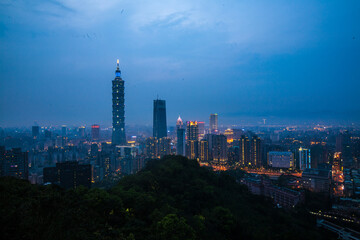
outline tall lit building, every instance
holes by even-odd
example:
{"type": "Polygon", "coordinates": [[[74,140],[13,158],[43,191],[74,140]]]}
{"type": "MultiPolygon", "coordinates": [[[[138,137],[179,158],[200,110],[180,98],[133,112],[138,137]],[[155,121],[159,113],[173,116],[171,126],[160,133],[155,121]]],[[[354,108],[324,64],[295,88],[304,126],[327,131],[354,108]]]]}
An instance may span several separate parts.
{"type": "Polygon", "coordinates": [[[115,145],[126,145],[125,126],[125,109],[124,90],[125,86],[124,85],[124,81],[121,77],[121,72],[119,68],[119,60],[117,60],[117,68],[115,72],[115,77],[113,81],[112,82],[112,105],[113,121],[112,144],[115,145]]]}
{"type": "Polygon", "coordinates": [[[333,162],[333,170],[336,171],[342,171],[343,169],[342,170],[342,165],[341,152],[336,152],[334,153],[333,162]]]}
{"type": "Polygon", "coordinates": [[[179,115],[179,119],[178,117],[176,125],[177,131],[177,136],[176,151],[177,155],[184,155],[185,139],[185,130],[183,126],[183,122],[179,115]]]}
{"type": "Polygon", "coordinates": [[[250,152],[251,160],[250,158],[251,164],[249,164],[253,167],[257,168],[261,167],[262,163],[262,157],[261,144],[261,140],[259,137],[255,136],[251,139],[251,145],[250,152]]]}
{"type": "Polygon", "coordinates": [[[212,135],[212,151],[211,149],[212,154],[212,158],[215,163],[220,164],[226,164],[227,162],[227,139],[225,135],[219,134],[221,135],[212,135]]]}
{"type": "Polygon", "coordinates": [[[250,143],[249,138],[244,135],[240,137],[239,144],[239,159],[240,165],[244,166],[248,166],[250,162],[250,143]]]}
{"type": "Polygon", "coordinates": [[[95,124],[91,126],[91,132],[92,140],[99,140],[100,138],[100,126],[96,124],[95,124]]]}
{"type": "Polygon", "coordinates": [[[145,140],[145,156],[148,158],[154,159],[157,158],[158,154],[158,141],[157,139],[153,137],[150,137],[145,140]]]}
{"type": "Polygon", "coordinates": [[[172,154],[171,153],[171,139],[167,137],[163,137],[163,138],[158,139],[158,154],[160,158],[164,157],[164,156],[172,154]]]}
{"type": "Polygon", "coordinates": [[[218,132],[218,114],[216,113],[214,114],[210,114],[209,124],[210,126],[210,133],[213,134],[219,133],[218,132]]]}
{"type": "Polygon", "coordinates": [[[166,112],[166,104],[165,100],[161,100],[157,99],[155,101],[154,99],[153,124],[153,137],[160,138],[167,137],[167,131],[166,112]]]}
{"type": "Polygon", "coordinates": [[[209,160],[209,144],[207,140],[203,139],[199,142],[199,160],[203,162],[205,162],[209,160]]]}
{"type": "Polygon", "coordinates": [[[86,127],[82,126],[78,128],[79,136],[79,137],[84,138],[85,136],[85,128],[86,127]]]}
{"type": "Polygon", "coordinates": [[[198,126],[197,121],[188,121],[187,124],[186,135],[187,133],[186,140],[186,157],[188,157],[190,159],[197,159],[198,157],[198,126]]]}
{"type": "Polygon", "coordinates": [[[300,147],[299,150],[299,168],[302,170],[304,170],[308,168],[311,168],[311,158],[310,149],[308,149],[300,147]]]}

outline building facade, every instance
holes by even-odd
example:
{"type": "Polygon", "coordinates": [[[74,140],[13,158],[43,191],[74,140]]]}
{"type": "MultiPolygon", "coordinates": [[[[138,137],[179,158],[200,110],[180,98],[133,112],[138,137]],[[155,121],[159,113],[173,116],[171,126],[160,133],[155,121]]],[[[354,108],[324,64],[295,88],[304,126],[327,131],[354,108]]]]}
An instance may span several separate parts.
{"type": "Polygon", "coordinates": [[[272,151],[268,152],[268,165],[271,167],[277,168],[281,168],[292,169],[294,166],[294,157],[292,152],[283,152],[275,151],[272,151]]]}
{"type": "Polygon", "coordinates": [[[115,72],[115,77],[113,81],[112,82],[112,112],[113,116],[112,118],[113,122],[112,137],[112,144],[115,145],[126,145],[125,124],[125,108],[124,89],[125,91],[124,81],[121,77],[121,72],[119,68],[119,60],[117,60],[117,68],[115,72]]]}
{"type": "Polygon", "coordinates": [[[182,118],[181,120],[180,115],[178,119],[177,118],[176,129],[177,133],[176,152],[177,155],[181,155],[184,156],[185,154],[185,149],[184,151],[185,145],[185,130],[184,128],[182,118]]]}
{"type": "Polygon", "coordinates": [[[217,134],[218,132],[218,114],[216,113],[214,114],[210,114],[209,125],[210,134],[217,134]]]}
{"type": "Polygon", "coordinates": [[[186,157],[188,157],[190,159],[197,159],[198,157],[198,145],[199,133],[197,121],[189,121],[187,122],[186,135],[186,157]]]}
{"type": "Polygon", "coordinates": [[[153,119],[153,137],[156,137],[157,139],[165,137],[167,137],[167,131],[166,112],[166,104],[165,100],[161,100],[157,99],[155,101],[154,99],[153,119]]]}

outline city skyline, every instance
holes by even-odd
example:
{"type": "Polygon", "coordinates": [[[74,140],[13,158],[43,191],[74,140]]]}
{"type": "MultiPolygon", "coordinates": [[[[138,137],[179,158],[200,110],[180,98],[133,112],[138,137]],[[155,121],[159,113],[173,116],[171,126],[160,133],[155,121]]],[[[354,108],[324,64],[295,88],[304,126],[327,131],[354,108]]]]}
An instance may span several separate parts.
{"type": "Polygon", "coordinates": [[[197,1],[61,0],[3,0],[0,4],[0,186],[3,196],[0,201],[2,219],[1,235],[5,239],[154,239],[158,240],[199,239],[360,239],[360,116],[359,93],[360,83],[360,2],[355,0],[343,2],[331,1],[271,1],[201,0],[197,1]]]}
{"type": "Polygon", "coordinates": [[[321,3],[312,1],[293,3],[278,1],[273,3],[255,2],[247,4],[233,1],[226,3],[208,2],[204,4],[189,2],[164,2],[139,4],[113,1],[98,4],[98,9],[79,1],[75,3],[60,0],[47,3],[40,1],[27,5],[22,1],[6,2],[0,6],[0,41],[1,45],[0,68],[0,125],[5,127],[30,126],[36,121],[41,125],[88,125],[97,123],[103,126],[111,126],[111,84],[107,79],[112,79],[113,63],[119,57],[126,85],[127,110],[126,115],[127,123],[152,125],[152,101],[157,95],[167,101],[168,125],[174,125],[179,114],[185,119],[207,121],[209,113],[218,112],[220,124],[259,124],[265,118],[268,124],[314,122],[359,123],[360,113],[357,96],[360,72],[357,66],[360,50],[358,2],[354,1],[343,3],[321,3]]]}

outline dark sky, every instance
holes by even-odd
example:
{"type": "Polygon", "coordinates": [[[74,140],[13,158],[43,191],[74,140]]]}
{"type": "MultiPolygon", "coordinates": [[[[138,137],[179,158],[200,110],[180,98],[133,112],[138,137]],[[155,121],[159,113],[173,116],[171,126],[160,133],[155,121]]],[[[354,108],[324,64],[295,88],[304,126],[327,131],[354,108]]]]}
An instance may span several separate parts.
{"type": "Polygon", "coordinates": [[[143,124],[152,124],[152,104],[157,95],[167,102],[168,125],[174,125],[179,114],[186,120],[202,120],[208,122],[209,113],[217,112],[221,123],[232,124],[250,122],[256,123],[267,117],[271,123],[286,121],[294,122],[306,120],[360,122],[360,1],[291,1],[287,0],[281,1],[193,1],[177,0],[173,1],[57,0],[44,1],[36,0],[0,0],[0,127],[31,125],[36,121],[41,125],[100,123],[103,127],[111,125],[111,84],[116,66],[116,59],[119,57],[122,76],[126,83],[126,123],[143,124]]]}

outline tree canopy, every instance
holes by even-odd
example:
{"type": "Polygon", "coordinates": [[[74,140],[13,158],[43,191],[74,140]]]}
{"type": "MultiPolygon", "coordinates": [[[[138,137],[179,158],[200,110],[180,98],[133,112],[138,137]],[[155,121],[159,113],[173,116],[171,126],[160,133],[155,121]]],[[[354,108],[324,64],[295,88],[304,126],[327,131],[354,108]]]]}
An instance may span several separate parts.
{"type": "Polygon", "coordinates": [[[179,156],[167,156],[160,160],[151,160],[144,169],[136,174],[124,177],[115,186],[108,190],[95,188],[89,189],[80,187],[75,190],[64,190],[54,185],[46,186],[32,185],[26,181],[12,178],[0,178],[0,185],[1,198],[0,203],[1,222],[0,227],[4,239],[168,239],[303,239],[328,239],[334,236],[315,228],[315,219],[308,215],[275,208],[271,202],[263,197],[250,194],[245,186],[238,184],[230,174],[213,172],[206,168],[200,167],[196,161],[179,156]]]}

